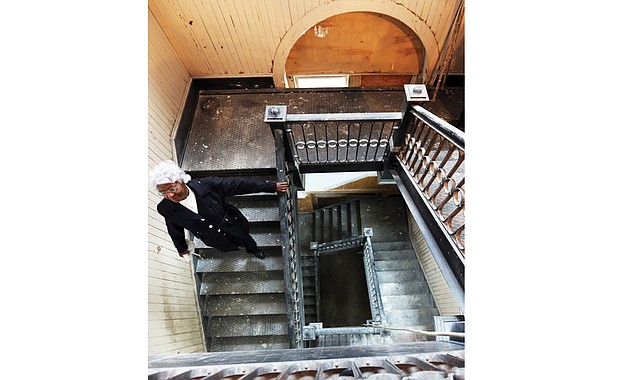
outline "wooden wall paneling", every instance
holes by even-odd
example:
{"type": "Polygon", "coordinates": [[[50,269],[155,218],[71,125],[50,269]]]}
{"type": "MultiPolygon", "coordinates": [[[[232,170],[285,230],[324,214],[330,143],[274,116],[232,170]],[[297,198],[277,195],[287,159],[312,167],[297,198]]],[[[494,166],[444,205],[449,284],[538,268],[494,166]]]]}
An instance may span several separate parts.
{"type": "Polygon", "coordinates": [[[234,5],[239,5],[243,3],[235,0],[221,0],[217,2],[223,7],[221,8],[225,18],[227,29],[227,36],[233,43],[231,45],[234,51],[239,57],[243,65],[233,74],[249,74],[256,71],[252,57],[252,53],[253,49],[250,49],[246,31],[245,32],[244,27],[248,27],[246,23],[242,23],[237,14],[237,7],[234,5]]]}
{"type": "Polygon", "coordinates": [[[192,49],[188,44],[189,42],[186,35],[183,32],[183,30],[178,28],[180,11],[175,8],[173,4],[169,2],[155,1],[149,3],[149,9],[163,30],[167,38],[183,63],[185,68],[191,73],[197,66],[192,54],[190,53],[192,49]]]}
{"type": "MultiPolygon", "coordinates": [[[[200,339],[200,335],[195,333],[199,324],[191,320],[187,320],[175,327],[175,333],[180,334],[185,334],[192,333],[194,337],[200,339]]],[[[166,332],[169,326],[167,326],[165,320],[159,320],[155,319],[151,321],[153,327],[151,330],[153,334],[149,336],[149,340],[151,338],[166,337],[166,332]]],[[[177,341],[186,339],[176,339],[177,341]]],[[[158,342],[159,346],[162,342],[158,342]]]]}
{"type": "MultiPolygon", "coordinates": [[[[149,294],[155,296],[162,297],[166,297],[172,295],[168,287],[158,286],[150,284],[148,288],[149,294]]],[[[194,302],[195,295],[192,291],[188,291],[184,286],[183,289],[177,289],[172,292],[174,297],[178,297],[186,302],[194,302]]]]}
{"type": "Polygon", "coordinates": [[[265,4],[265,0],[256,0],[257,12],[260,18],[260,22],[263,24],[265,36],[265,43],[267,44],[268,54],[268,68],[267,73],[272,73],[273,67],[272,61],[275,54],[276,46],[283,34],[279,29],[277,17],[274,9],[269,7],[265,4]]]}
{"type": "Polygon", "coordinates": [[[188,10],[192,16],[192,24],[188,28],[194,35],[200,45],[199,48],[201,50],[203,59],[200,69],[194,70],[193,76],[204,76],[207,74],[214,74],[223,72],[227,59],[222,57],[223,53],[220,48],[216,45],[215,37],[211,35],[211,31],[215,29],[208,24],[212,19],[209,17],[209,13],[201,1],[187,1],[188,10]]]}
{"type": "MultiPolygon", "coordinates": [[[[149,187],[147,212],[148,224],[148,260],[149,310],[148,314],[149,328],[149,354],[204,351],[201,323],[196,300],[194,280],[188,263],[179,258],[167,233],[163,219],[155,210],[160,197],[149,187]],[[191,332],[185,329],[177,332],[176,327],[191,325],[195,326],[191,332]],[[164,321],[165,332],[160,324],[154,326],[152,321],[164,321]],[[174,319],[182,314],[185,320],[174,319]],[[188,298],[188,294],[195,295],[188,298]]],[[[172,157],[172,148],[170,144],[170,134],[173,128],[191,76],[177,51],[171,46],[171,39],[163,32],[163,26],[154,19],[157,11],[149,12],[148,90],[148,163],[151,168],[158,162],[172,157]]]]}
{"type": "Polygon", "coordinates": [[[431,6],[431,3],[437,0],[424,0],[421,2],[423,3],[418,5],[419,9],[419,13],[418,14],[423,22],[427,25],[429,25],[428,20],[429,11],[431,6]]]}
{"type": "Polygon", "coordinates": [[[265,74],[269,73],[271,65],[270,63],[272,54],[268,47],[268,40],[273,38],[271,35],[267,36],[265,33],[265,27],[258,12],[258,3],[253,2],[242,7],[241,8],[248,25],[244,33],[249,36],[251,41],[251,46],[255,51],[252,55],[252,60],[256,68],[255,74],[265,74]]]}
{"type": "Polygon", "coordinates": [[[276,46],[285,34],[287,30],[285,18],[283,8],[280,4],[275,5],[269,0],[265,0],[265,9],[268,9],[269,18],[276,33],[274,36],[277,38],[273,41],[276,46]]]}
{"type": "Polygon", "coordinates": [[[431,2],[429,11],[428,20],[428,24],[434,32],[436,39],[438,36],[438,16],[445,5],[447,1],[443,0],[435,0],[431,2]]]}
{"type": "Polygon", "coordinates": [[[246,64],[243,57],[238,54],[236,47],[239,42],[234,41],[229,30],[230,17],[227,12],[227,7],[219,1],[214,2],[208,1],[207,3],[211,8],[211,13],[217,25],[216,29],[218,33],[219,42],[221,51],[224,51],[231,57],[229,61],[224,63],[225,68],[221,75],[234,75],[241,71],[243,71],[246,64]]]}
{"type": "Polygon", "coordinates": [[[207,42],[200,33],[201,26],[197,23],[198,17],[198,12],[195,7],[193,1],[188,2],[184,1],[178,3],[178,8],[181,13],[179,16],[179,27],[190,41],[189,45],[191,48],[189,51],[196,66],[192,66],[190,73],[193,77],[205,72],[213,72],[212,68],[209,66],[207,57],[204,46],[208,46],[207,42]]]}
{"type": "MultiPolygon", "coordinates": [[[[208,21],[207,25],[209,34],[214,38],[214,44],[222,63],[221,67],[218,72],[212,73],[223,75],[237,73],[243,65],[238,55],[236,55],[229,40],[225,38],[226,31],[225,24],[220,8],[217,2],[207,1],[202,1],[203,7],[205,13],[205,17],[208,21]]],[[[204,72],[202,76],[206,76],[204,72]]]]}
{"type": "Polygon", "coordinates": [[[407,216],[409,228],[409,236],[413,246],[434,299],[440,314],[441,315],[458,315],[462,313],[437,264],[418,226],[412,216],[410,212],[407,212],[407,216]]]}
{"type": "Polygon", "coordinates": [[[166,73],[163,68],[155,63],[151,57],[148,61],[150,68],[148,76],[148,89],[149,97],[153,94],[152,105],[158,108],[168,111],[172,110],[173,112],[178,106],[178,99],[173,99],[171,94],[174,89],[166,76],[166,73]]]}
{"type": "Polygon", "coordinates": [[[238,47],[238,37],[231,25],[230,12],[226,4],[220,1],[214,2],[208,1],[211,11],[212,20],[214,20],[214,29],[217,30],[218,40],[218,44],[217,49],[225,54],[223,55],[229,59],[223,61],[223,69],[217,74],[224,75],[236,75],[247,67],[247,63],[243,54],[239,54],[238,47]]]}
{"type": "Polygon", "coordinates": [[[258,61],[259,73],[264,74],[269,74],[271,71],[271,62],[275,49],[273,42],[277,36],[273,34],[269,20],[269,14],[263,10],[261,1],[256,1],[247,6],[244,10],[249,21],[250,25],[254,25],[255,31],[251,30],[250,33],[255,34],[256,46],[260,53],[258,61]]]}
{"type": "Polygon", "coordinates": [[[465,74],[465,51],[463,31],[461,31],[461,35],[457,44],[457,47],[454,53],[454,55],[449,68],[449,73],[458,74],[465,74]]]}
{"type": "MultiPolygon", "coordinates": [[[[160,110],[154,105],[148,105],[148,114],[147,118],[149,123],[154,127],[151,130],[151,135],[153,138],[153,142],[157,144],[160,151],[165,152],[170,149],[170,136],[168,135],[168,131],[163,124],[163,122],[167,121],[165,117],[160,114],[160,110]]],[[[170,123],[166,123],[167,126],[170,123]]]]}
{"type": "Polygon", "coordinates": [[[168,37],[164,32],[152,13],[149,11],[149,23],[151,23],[153,27],[149,29],[148,48],[151,53],[155,52],[155,54],[149,54],[151,61],[149,64],[154,64],[158,69],[167,82],[169,87],[174,88],[175,92],[184,91],[184,83],[178,82],[174,79],[179,75],[184,76],[188,75],[187,69],[183,64],[176,52],[172,49],[165,49],[155,41],[169,41],[168,37]],[[158,64],[154,59],[154,57],[160,57],[158,64]]]}
{"type": "Polygon", "coordinates": [[[443,44],[446,39],[447,34],[450,28],[455,11],[455,1],[452,1],[443,8],[437,14],[437,20],[434,21],[434,27],[436,31],[437,40],[443,44]]]}
{"type": "MultiPolygon", "coordinates": [[[[303,16],[303,11],[301,12],[299,11],[300,3],[299,5],[299,0],[294,0],[296,1],[288,1],[290,14],[291,22],[292,23],[294,23],[303,16]]],[[[303,3],[301,6],[303,7],[303,3]]]]}
{"type": "Polygon", "coordinates": [[[318,1],[314,0],[305,0],[304,3],[304,15],[308,14],[310,12],[315,8],[316,8],[318,1]]]}
{"type": "Polygon", "coordinates": [[[181,354],[198,352],[202,351],[200,350],[201,344],[194,344],[190,346],[186,346],[187,342],[177,342],[179,343],[174,343],[170,345],[158,346],[153,346],[153,351],[148,355],[156,355],[173,353],[176,354],[181,354]]]}
{"type": "MultiPolygon", "coordinates": [[[[189,342],[195,344],[200,341],[201,337],[199,333],[190,331],[191,332],[185,332],[175,331],[176,333],[174,336],[173,342],[183,343],[187,344],[189,342]]],[[[156,345],[164,343],[168,343],[169,338],[165,336],[156,336],[158,337],[149,336],[148,341],[149,339],[149,345],[156,345]]]]}
{"type": "Polygon", "coordinates": [[[245,17],[245,14],[243,9],[245,2],[241,2],[236,0],[223,0],[228,9],[230,21],[229,29],[233,36],[238,36],[238,43],[234,46],[239,55],[244,57],[245,67],[237,74],[256,73],[259,71],[255,61],[257,54],[253,37],[255,34],[245,17]]]}

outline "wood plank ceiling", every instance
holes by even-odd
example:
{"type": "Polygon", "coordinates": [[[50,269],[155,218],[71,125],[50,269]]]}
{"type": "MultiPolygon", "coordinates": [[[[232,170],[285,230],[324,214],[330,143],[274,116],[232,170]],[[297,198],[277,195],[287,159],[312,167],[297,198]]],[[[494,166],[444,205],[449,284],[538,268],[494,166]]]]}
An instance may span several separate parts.
{"type": "MultiPolygon", "coordinates": [[[[166,34],[182,63],[192,77],[267,76],[282,77],[282,73],[273,70],[283,70],[290,51],[299,52],[291,49],[304,34],[331,17],[349,23],[349,34],[359,34],[366,30],[364,39],[369,40],[373,30],[376,42],[358,45],[354,55],[374,57],[366,66],[357,65],[347,71],[364,72],[377,72],[377,65],[383,67],[384,61],[401,62],[407,59],[414,60],[410,65],[397,66],[389,72],[393,74],[408,74],[421,68],[419,53],[425,51],[429,71],[434,69],[451,29],[460,0],[258,0],[246,1],[224,0],[149,0],[149,10],[166,34]],[[389,19],[395,19],[401,34],[408,37],[409,41],[380,40],[389,19]],[[350,15],[341,15],[350,12],[367,12],[363,19],[353,20],[350,15]],[[413,45],[405,49],[401,49],[402,42],[413,45]]],[[[344,61],[351,50],[340,49],[329,52],[335,61],[344,61]]],[[[294,70],[299,73],[316,71],[316,61],[311,61],[307,66],[296,64],[294,70]]],[[[452,65],[457,67],[463,60],[462,38],[452,65]]],[[[320,57],[325,55],[323,50],[316,53],[308,53],[320,57]]],[[[340,39],[347,35],[342,24],[340,39]]],[[[343,40],[340,45],[351,43],[343,40]]],[[[336,41],[331,41],[332,46],[337,45],[336,41]]]]}

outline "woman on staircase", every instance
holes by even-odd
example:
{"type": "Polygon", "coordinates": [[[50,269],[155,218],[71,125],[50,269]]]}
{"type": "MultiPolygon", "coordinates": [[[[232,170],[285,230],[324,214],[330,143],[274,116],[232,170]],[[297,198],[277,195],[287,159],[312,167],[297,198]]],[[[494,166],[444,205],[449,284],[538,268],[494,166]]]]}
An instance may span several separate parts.
{"type": "Polygon", "coordinates": [[[226,202],[226,197],[236,195],[265,192],[285,193],[289,185],[285,182],[277,182],[230,178],[208,177],[193,179],[172,161],[168,160],[160,163],[149,172],[150,185],[164,198],[157,206],[157,210],[165,219],[168,233],[180,256],[189,259],[192,244],[187,230],[207,245],[223,252],[238,250],[240,246],[244,246],[247,252],[262,260],[266,254],[258,247],[256,242],[249,233],[249,223],[243,214],[234,206],[226,202]]]}

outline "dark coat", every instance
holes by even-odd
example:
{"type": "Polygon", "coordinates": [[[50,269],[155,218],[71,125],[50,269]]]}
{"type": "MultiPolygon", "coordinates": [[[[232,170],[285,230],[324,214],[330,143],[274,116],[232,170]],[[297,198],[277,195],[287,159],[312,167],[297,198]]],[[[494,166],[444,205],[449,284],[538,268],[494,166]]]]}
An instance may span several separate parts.
{"type": "Polygon", "coordinates": [[[157,205],[157,210],[165,219],[168,232],[176,248],[179,253],[185,252],[188,248],[185,238],[184,229],[187,229],[206,244],[220,251],[225,252],[236,250],[249,235],[249,222],[238,209],[225,201],[225,197],[244,194],[276,191],[276,182],[228,178],[206,177],[192,180],[186,183],[195,194],[198,208],[198,215],[180,204],[164,199],[157,205]]]}

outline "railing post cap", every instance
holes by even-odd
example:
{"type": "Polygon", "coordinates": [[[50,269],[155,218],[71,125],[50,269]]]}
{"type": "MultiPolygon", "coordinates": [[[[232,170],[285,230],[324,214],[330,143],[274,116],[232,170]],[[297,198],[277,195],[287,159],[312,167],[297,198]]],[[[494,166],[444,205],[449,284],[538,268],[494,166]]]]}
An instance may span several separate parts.
{"type": "Polygon", "coordinates": [[[428,93],[425,84],[405,84],[404,87],[406,95],[407,102],[424,101],[429,101],[428,93]]]}
{"type": "Polygon", "coordinates": [[[373,229],[371,228],[364,228],[363,231],[365,237],[372,237],[373,235],[373,229]]]}
{"type": "Polygon", "coordinates": [[[267,105],[266,108],[264,121],[267,122],[280,121],[284,121],[286,118],[287,110],[287,106],[283,105],[267,105]]]}

